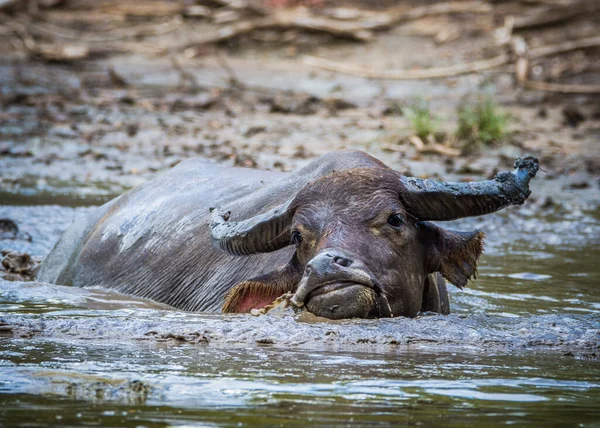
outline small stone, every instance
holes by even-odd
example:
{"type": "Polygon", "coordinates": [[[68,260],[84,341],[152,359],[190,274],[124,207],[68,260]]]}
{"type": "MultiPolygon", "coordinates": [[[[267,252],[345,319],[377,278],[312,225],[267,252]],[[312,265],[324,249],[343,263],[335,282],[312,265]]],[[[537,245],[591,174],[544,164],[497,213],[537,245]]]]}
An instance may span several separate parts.
{"type": "Polygon", "coordinates": [[[585,116],[583,115],[578,107],[573,105],[569,105],[564,107],[562,112],[565,124],[574,128],[576,128],[579,124],[585,120],[585,116]]]}
{"type": "Polygon", "coordinates": [[[3,258],[1,262],[2,267],[6,273],[2,277],[6,280],[15,281],[28,281],[34,279],[41,263],[41,259],[32,257],[28,254],[15,251],[3,251],[2,254],[3,258]]]}
{"type": "Polygon", "coordinates": [[[19,231],[17,224],[13,220],[6,218],[0,220],[0,240],[5,239],[12,239],[12,240],[16,239],[19,231]]]}
{"type": "Polygon", "coordinates": [[[244,133],[244,137],[249,138],[253,137],[255,135],[262,133],[266,131],[266,127],[264,126],[250,126],[244,133]]]}

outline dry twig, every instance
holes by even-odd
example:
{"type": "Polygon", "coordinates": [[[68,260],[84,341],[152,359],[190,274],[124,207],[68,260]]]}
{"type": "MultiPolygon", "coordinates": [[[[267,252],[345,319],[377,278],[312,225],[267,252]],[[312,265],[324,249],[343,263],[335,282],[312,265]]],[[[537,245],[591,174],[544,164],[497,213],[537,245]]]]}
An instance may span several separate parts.
{"type": "Polygon", "coordinates": [[[424,143],[422,139],[416,135],[412,135],[408,137],[408,141],[413,145],[419,154],[433,154],[447,156],[451,157],[455,157],[460,155],[460,151],[451,147],[430,141],[424,143]]]}
{"type": "MultiPolygon", "coordinates": [[[[568,6],[574,4],[574,0],[520,0],[524,3],[537,4],[556,6],[568,6]]],[[[576,3],[577,0],[575,0],[576,3]]]]}
{"type": "Polygon", "coordinates": [[[426,145],[419,153],[426,154],[434,154],[446,156],[451,157],[455,157],[461,154],[459,150],[441,144],[433,143],[435,144],[426,145]]]}
{"type": "Polygon", "coordinates": [[[146,17],[154,17],[171,16],[181,14],[185,11],[185,6],[184,2],[172,2],[159,0],[157,1],[146,1],[114,1],[94,7],[94,12],[100,12],[119,15],[146,17]]]}
{"type": "Polygon", "coordinates": [[[515,31],[527,29],[549,25],[553,25],[568,21],[580,15],[592,13],[600,11],[600,2],[593,0],[592,1],[574,2],[563,7],[553,7],[551,6],[538,8],[535,12],[529,15],[522,16],[515,19],[514,27],[515,31]]]}
{"type": "Polygon", "coordinates": [[[4,24],[20,37],[26,50],[31,51],[35,50],[37,45],[35,41],[28,30],[26,25],[16,21],[9,16],[2,13],[0,13],[0,22],[4,23],[4,24]]]}
{"type": "Polygon", "coordinates": [[[523,86],[531,89],[549,92],[568,94],[585,94],[589,95],[594,94],[600,94],[600,85],[574,84],[550,83],[549,82],[537,81],[527,79],[523,81],[523,86]]]}
{"type": "Polygon", "coordinates": [[[299,29],[322,32],[359,41],[367,41],[372,39],[372,33],[368,31],[356,28],[356,26],[330,19],[312,16],[305,13],[300,14],[294,13],[284,13],[285,11],[270,16],[243,21],[222,27],[216,31],[186,44],[178,49],[188,49],[202,45],[222,43],[237,37],[260,30],[283,29],[290,29],[294,28],[299,29]]]}
{"type": "MultiPolygon", "coordinates": [[[[418,70],[400,70],[380,71],[365,67],[308,56],[304,58],[304,63],[311,66],[335,72],[373,79],[410,80],[444,78],[477,72],[498,67],[510,63],[510,55],[502,54],[492,58],[464,64],[418,70]]],[[[546,56],[558,54],[580,49],[591,48],[600,46],[600,35],[576,40],[569,41],[553,45],[544,46],[529,50],[524,40],[520,37],[511,37],[513,52],[517,55],[516,66],[517,79],[521,82],[525,82],[525,75],[528,75],[529,67],[529,60],[546,56]]],[[[548,88],[540,90],[548,90],[552,87],[560,88],[554,84],[547,86],[537,84],[537,82],[533,82],[531,87],[535,86],[548,88]]],[[[569,90],[574,91],[578,90],[573,85],[569,85],[562,88],[563,92],[569,90]]],[[[595,91],[594,86],[583,89],[581,93],[591,93],[595,91]]]]}
{"type": "Polygon", "coordinates": [[[514,51],[517,57],[515,64],[515,70],[517,82],[526,88],[548,92],[568,94],[596,94],[600,93],[600,85],[572,84],[553,83],[540,81],[536,81],[529,79],[530,65],[530,59],[585,48],[600,46],[600,37],[592,37],[538,48],[535,50],[529,50],[527,44],[523,38],[514,36],[513,41],[514,51]]]}
{"type": "Polygon", "coordinates": [[[480,1],[457,1],[453,2],[441,3],[417,7],[407,11],[403,6],[383,12],[383,14],[389,16],[389,21],[388,26],[375,27],[370,29],[382,29],[390,27],[406,21],[420,19],[427,16],[445,15],[455,13],[472,13],[483,14],[490,13],[494,10],[491,5],[480,1]]]}
{"type": "Polygon", "coordinates": [[[241,83],[232,67],[229,64],[223,55],[217,50],[215,50],[216,59],[219,66],[224,70],[228,77],[228,82],[230,86],[238,88],[243,88],[243,84],[241,83]]]}
{"type": "Polygon", "coordinates": [[[192,88],[198,88],[199,86],[196,77],[192,74],[185,70],[179,61],[175,54],[170,54],[169,57],[171,63],[173,67],[177,72],[179,76],[180,81],[179,82],[179,86],[186,87],[189,83],[192,88]]]}
{"type": "Polygon", "coordinates": [[[576,40],[570,40],[562,43],[551,45],[543,46],[529,50],[527,56],[531,59],[558,54],[580,49],[599,47],[600,45],[600,36],[594,36],[592,37],[584,38],[576,40]]]}
{"type": "Polygon", "coordinates": [[[327,70],[361,77],[377,79],[404,80],[414,80],[444,78],[477,72],[501,66],[510,62],[510,57],[506,54],[501,54],[497,56],[489,59],[476,61],[470,63],[416,70],[400,70],[380,71],[362,66],[353,65],[309,56],[304,58],[304,63],[311,66],[327,70]]]}
{"type": "Polygon", "coordinates": [[[405,7],[400,7],[382,12],[369,12],[359,11],[353,19],[335,19],[336,13],[331,11],[329,16],[319,16],[312,14],[307,8],[298,8],[290,10],[280,10],[268,15],[222,27],[217,31],[185,45],[180,49],[186,49],[199,45],[222,43],[230,39],[260,30],[278,29],[279,30],[294,29],[327,33],[335,36],[363,42],[372,40],[374,31],[388,29],[403,22],[428,16],[455,13],[490,13],[492,9],[490,5],[477,1],[464,1],[460,2],[450,2],[414,8],[407,11],[405,7]]]}
{"type": "Polygon", "coordinates": [[[90,50],[86,45],[64,44],[38,44],[35,50],[31,52],[35,56],[47,61],[54,62],[52,61],[61,62],[74,61],[87,58],[90,54],[90,50]]]}
{"type": "Polygon", "coordinates": [[[150,36],[169,33],[180,28],[182,24],[182,19],[178,16],[166,22],[159,24],[146,24],[131,28],[116,30],[111,31],[110,35],[102,36],[74,30],[67,28],[56,26],[52,24],[40,22],[33,22],[28,16],[20,14],[12,19],[27,27],[31,32],[44,35],[48,35],[52,37],[79,40],[88,43],[103,43],[144,36],[150,36]]]}

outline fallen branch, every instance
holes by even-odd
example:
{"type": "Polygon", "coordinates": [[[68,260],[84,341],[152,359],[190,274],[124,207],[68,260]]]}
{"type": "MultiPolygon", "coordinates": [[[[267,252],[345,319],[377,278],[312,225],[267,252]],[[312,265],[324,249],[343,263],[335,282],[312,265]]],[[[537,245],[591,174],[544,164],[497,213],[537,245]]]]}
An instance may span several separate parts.
{"type": "Polygon", "coordinates": [[[363,42],[371,40],[373,36],[371,32],[366,30],[356,28],[356,25],[325,18],[316,17],[306,14],[301,15],[285,13],[278,13],[271,16],[244,21],[225,26],[206,36],[192,41],[177,49],[177,50],[193,48],[201,45],[218,44],[259,30],[286,29],[297,29],[322,32],[336,36],[355,40],[363,42]]]}
{"type": "Polygon", "coordinates": [[[433,154],[451,157],[458,157],[461,153],[459,150],[436,143],[437,144],[427,145],[419,152],[422,154],[433,154]]]}
{"type": "Polygon", "coordinates": [[[420,137],[416,135],[412,135],[408,137],[408,141],[413,145],[419,154],[433,154],[447,156],[451,157],[455,157],[460,155],[460,151],[451,147],[430,141],[425,144],[420,137]]]}
{"type": "Polygon", "coordinates": [[[82,45],[64,44],[59,45],[53,44],[38,44],[35,49],[30,52],[33,55],[49,62],[66,62],[84,59],[90,56],[90,49],[86,46],[82,45]]]}
{"type": "Polygon", "coordinates": [[[575,4],[578,0],[521,0],[523,3],[548,5],[555,6],[567,6],[575,4]]]}
{"type": "Polygon", "coordinates": [[[600,85],[571,84],[551,83],[526,79],[522,83],[524,87],[536,90],[565,94],[600,94],[600,85]]]}
{"type": "Polygon", "coordinates": [[[345,74],[374,79],[405,80],[415,80],[444,78],[478,72],[508,64],[510,60],[509,54],[501,54],[497,56],[489,59],[476,61],[464,64],[460,64],[444,67],[439,67],[417,70],[400,70],[378,71],[362,66],[352,65],[334,61],[308,56],[304,58],[303,62],[310,66],[345,74]]]}
{"type": "Polygon", "coordinates": [[[600,37],[592,37],[538,48],[534,50],[529,50],[526,41],[521,37],[513,37],[513,50],[517,56],[515,67],[516,79],[519,84],[526,88],[548,92],[567,94],[596,94],[600,93],[600,85],[572,84],[553,83],[540,81],[536,81],[529,79],[530,65],[530,59],[569,51],[582,48],[586,48],[600,46],[600,37]]]}
{"type": "Polygon", "coordinates": [[[61,44],[42,43],[38,44],[33,38],[30,33],[27,25],[7,15],[0,13],[0,22],[17,34],[22,41],[24,50],[31,56],[44,60],[51,61],[71,61],[90,57],[95,55],[118,52],[134,52],[152,54],[160,54],[164,53],[164,49],[155,46],[138,43],[134,43],[122,42],[115,44],[109,42],[101,46],[91,47],[81,44],[59,43],[61,44]]]}
{"type": "Polygon", "coordinates": [[[399,6],[380,12],[367,12],[360,10],[344,8],[328,9],[328,15],[338,20],[353,21],[363,29],[372,31],[388,29],[399,24],[412,20],[420,19],[425,17],[450,14],[455,13],[490,13],[494,10],[489,4],[478,1],[461,1],[457,2],[449,2],[417,7],[408,9],[404,6],[399,6]]]}
{"type": "Polygon", "coordinates": [[[521,0],[522,3],[539,4],[554,6],[567,6],[575,4],[576,0],[521,0]]]}
{"type": "Polygon", "coordinates": [[[43,16],[44,22],[62,28],[86,28],[87,31],[102,32],[109,32],[124,26],[127,21],[126,15],[117,15],[106,13],[94,12],[92,13],[88,10],[76,10],[63,8],[44,11],[43,16]]]}
{"type": "Polygon", "coordinates": [[[16,21],[9,16],[2,13],[0,13],[0,22],[2,22],[16,34],[17,34],[22,41],[24,46],[26,50],[31,51],[35,50],[36,46],[37,46],[35,41],[28,30],[26,25],[23,24],[16,21]]]}
{"type": "MultiPolygon", "coordinates": [[[[510,63],[510,57],[506,54],[502,54],[495,57],[485,60],[445,67],[440,67],[418,70],[400,70],[380,71],[362,66],[348,64],[310,56],[306,56],[303,61],[307,65],[335,72],[367,78],[397,80],[413,80],[443,78],[482,71],[510,63]]],[[[529,50],[526,46],[512,47],[519,58],[533,59],[580,49],[600,47],[600,35],[577,40],[569,41],[553,45],[544,46],[529,50]]],[[[517,69],[521,69],[520,75],[523,75],[523,61],[517,60],[517,69]]],[[[522,38],[513,38],[513,42],[518,39],[521,45],[525,42],[522,38]]]]}
{"type": "Polygon", "coordinates": [[[130,29],[116,30],[112,31],[110,35],[104,36],[96,35],[61,27],[46,23],[40,22],[34,22],[24,15],[20,15],[13,18],[13,20],[27,27],[31,32],[44,35],[48,35],[57,38],[73,39],[89,43],[103,43],[138,37],[165,34],[176,30],[180,28],[182,24],[182,19],[178,16],[166,22],[159,24],[141,25],[130,29]]]}
{"type": "Polygon", "coordinates": [[[454,13],[489,13],[493,10],[490,5],[477,1],[462,1],[460,2],[451,2],[413,8],[408,10],[404,7],[398,7],[382,12],[367,12],[359,11],[355,19],[335,19],[335,12],[330,12],[330,16],[319,16],[312,14],[307,8],[300,8],[277,11],[270,15],[241,22],[222,27],[215,32],[186,44],[178,49],[184,50],[200,45],[223,43],[228,40],[259,30],[281,30],[294,29],[327,33],[339,37],[364,42],[373,40],[373,31],[388,29],[403,22],[430,16],[454,13]]]}
{"type": "MultiPolygon", "coordinates": [[[[106,13],[120,15],[139,17],[154,17],[171,16],[181,14],[185,11],[185,6],[184,2],[147,1],[132,1],[128,2],[120,1],[112,1],[105,4],[101,4],[94,8],[94,12],[106,13]]],[[[93,5],[94,2],[89,2],[93,5]]]]}
{"type": "Polygon", "coordinates": [[[314,31],[318,31],[328,33],[340,37],[354,39],[360,41],[370,41],[373,37],[372,33],[361,25],[356,25],[355,23],[341,22],[337,20],[315,16],[308,13],[306,9],[298,9],[292,13],[280,12],[273,16],[276,26],[284,28],[293,28],[314,31]]]}
{"type": "Polygon", "coordinates": [[[535,48],[528,51],[528,58],[533,59],[545,56],[548,56],[580,49],[591,48],[600,46],[600,36],[591,37],[568,41],[562,43],[535,48]]]}
{"type": "Polygon", "coordinates": [[[588,14],[600,11],[600,2],[595,1],[579,2],[562,7],[543,7],[539,8],[533,13],[529,15],[521,17],[515,19],[514,28],[515,31],[550,25],[554,25],[571,20],[579,15],[588,14]]]}
{"type": "Polygon", "coordinates": [[[413,145],[418,152],[420,152],[424,149],[425,145],[421,138],[416,135],[412,135],[408,137],[408,141],[413,145]]]}
{"type": "MultiPolygon", "coordinates": [[[[390,23],[387,25],[394,25],[411,20],[420,19],[424,17],[457,13],[490,13],[494,11],[491,5],[478,1],[462,1],[458,2],[449,2],[417,7],[410,9],[407,12],[402,6],[382,13],[390,16],[390,23]]],[[[383,29],[383,27],[376,29],[383,29]]]]}

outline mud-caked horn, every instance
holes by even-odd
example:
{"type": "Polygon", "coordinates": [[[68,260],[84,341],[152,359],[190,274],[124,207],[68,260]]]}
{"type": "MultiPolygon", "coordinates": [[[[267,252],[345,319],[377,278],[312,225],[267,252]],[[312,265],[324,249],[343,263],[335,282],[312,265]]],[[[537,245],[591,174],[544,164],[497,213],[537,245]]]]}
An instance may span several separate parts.
{"type": "Polygon", "coordinates": [[[491,180],[477,182],[455,183],[400,176],[401,187],[400,197],[407,211],[412,215],[422,220],[431,220],[446,221],[471,216],[476,216],[491,213],[511,205],[518,205],[523,204],[530,194],[529,185],[530,179],[535,176],[539,168],[538,160],[534,156],[516,159],[513,171],[499,173],[491,180]]]}
{"type": "Polygon", "coordinates": [[[289,233],[285,233],[289,227],[292,217],[289,208],[291,200],[264,213],[242,221],[228,221],[230,213],[211,207],[211,217],[210,228],[213,245],[225,252],[232,255],[241,256],[278,250],[290,244],[290,238],[289,233]]]}

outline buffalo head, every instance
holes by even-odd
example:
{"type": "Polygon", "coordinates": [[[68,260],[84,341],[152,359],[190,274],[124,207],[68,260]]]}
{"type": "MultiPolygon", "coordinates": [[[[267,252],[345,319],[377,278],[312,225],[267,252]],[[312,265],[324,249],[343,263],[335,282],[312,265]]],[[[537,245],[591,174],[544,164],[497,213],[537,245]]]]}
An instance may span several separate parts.
{"type": "Polygon", "coordinates": [[[228,254],[241,256],[274,251],[293,244],[297,249],[288,265],[263,276],[245,281],[232,289],[223,308],[224,312],[243,312],[266,305],[285,292],[295,292],[291,301],[317,315],[330,318],[414,316],[421,310],[428,281],[435,281],[440,274],[461,289],[475,275],[478,261],[483,249],[483,231],[459,232],[442,229],[429,221],[443,221],[491,213],[512,204],[522,204],[529,195],[528,183],[538,170],[537,160],[531,157],[517,160],[514,171],[499,173],[493,180],[467,183],[447,183],[404,176],[388,168],[357,168],[329,174],[306,185],[289,201],[268,212],[240,222],[228,222],[222,213],[214,210],[211,230],[214,243],[228,254]]]}

